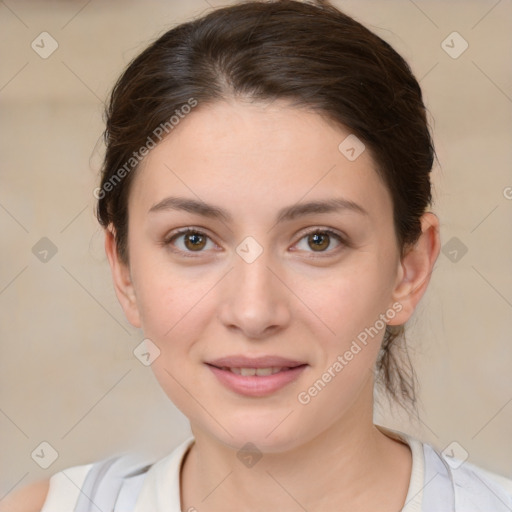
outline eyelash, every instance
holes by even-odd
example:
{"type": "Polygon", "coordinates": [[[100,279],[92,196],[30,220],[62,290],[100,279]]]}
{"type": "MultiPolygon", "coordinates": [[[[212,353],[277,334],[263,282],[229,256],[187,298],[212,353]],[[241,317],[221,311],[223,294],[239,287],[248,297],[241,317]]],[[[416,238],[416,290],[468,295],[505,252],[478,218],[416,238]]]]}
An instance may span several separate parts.
{"type": "MultiPolygon", "coordinates": [[[[200,229],[198,229],[191,227],[187,227],[174,232],[163,240],[162,245],[165,246],[171,246],[174,241],[181,236],[192,233],[205,237],[213,241],[209,235],[200,229]]],[[[342,235],[330,229],[315,228],[302,234],[297,243],[299,242],[308,236],[314,234],[326,234],[338,240],[342,246],[351,247],[342,235]]],[[[201,253],[206,251],[197,251],[197,255],[192,251],[184,251],[180,249],[172,248],[172,251],[184,256],[194,258],[199,257],[201,253]]],[[[333,251],[337,251],[335,250],[320,252],[312,256],[308,256],[308,258],[318,258],[329,257],[333,251]]]]}

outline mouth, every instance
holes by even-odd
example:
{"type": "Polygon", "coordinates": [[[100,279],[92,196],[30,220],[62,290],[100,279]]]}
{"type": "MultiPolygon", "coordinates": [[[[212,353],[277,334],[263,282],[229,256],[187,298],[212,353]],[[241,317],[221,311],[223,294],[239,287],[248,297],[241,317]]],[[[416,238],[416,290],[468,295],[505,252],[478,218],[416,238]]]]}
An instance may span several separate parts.
{"type": "Polygon", "coordinates": [[[278,356],[266,355],[255,357],[250,357],[243,355],[233,355],[215,359],[215,360],[206,361],[207,364],[220,368],[263,369],[274,368],[293,368],[307,363],[306,362],[278,356]]]}
{"type": "Polygon", "coordinates": [[[305,366],[305,364],[292,367],[265,367],[261,368],[249,367],[220,367],[213,365],[209,365],[224,371],[229,371],[237,375],[246,376],[267,376],[276,374],[285,371],[289,371],[296,368],[300,366],[305,366]]]}
{"type": "Polygon", "coordinates": [[[239,395],[254,397],[264,397],[276,392],[297,379],[300,375],[309,365],[303,362],[268,357],[253,359],[242,357],[232,357],[205,363],[223,386],[239,395]]]}

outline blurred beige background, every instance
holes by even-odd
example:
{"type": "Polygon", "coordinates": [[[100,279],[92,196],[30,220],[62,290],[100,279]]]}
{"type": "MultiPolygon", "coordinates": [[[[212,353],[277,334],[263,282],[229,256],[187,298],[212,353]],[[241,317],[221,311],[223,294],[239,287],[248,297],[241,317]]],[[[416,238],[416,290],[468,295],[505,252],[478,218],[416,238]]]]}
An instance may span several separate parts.
{"type": "MultiPolygon", "coordinates": [[[[0,287],[0,495],[71,465],[84,464],[118,452],[136,450],[160,457],[189,435],[188,422],[160,390],[149,368],[142,365],[132,353],[144,336],[128,324],[114,294],[100,230],[93,215],[94,195],[101,155],[102,103],[122,68],[155,37],[176,24],[228,3],[215,0],[87,1],[0,0],[0,220],[1,240],[0,287]],[[41,442],[49,442],[59,457],[45,470],[30,456],[41,451],[41,442]],[[52,48],[30,47],[42,32],[48,32],[59,46],[47,59],[39,55],[52,48]]],[[[376,411],[375,422],[416,435],[442,449],[455,440],[469,453],[469,461],[512,478],[512,322],[512,143],[512,71],[511,0],[431,1],[394,0],[333,2],[393,45],[408,61],[424,89],[441,166],[435,168],[435,212],[441,217],[443,252],[438,259],[429,290],[407,332],[420,385],[420,421],[410,421],[385,406],[376,411]]]]}

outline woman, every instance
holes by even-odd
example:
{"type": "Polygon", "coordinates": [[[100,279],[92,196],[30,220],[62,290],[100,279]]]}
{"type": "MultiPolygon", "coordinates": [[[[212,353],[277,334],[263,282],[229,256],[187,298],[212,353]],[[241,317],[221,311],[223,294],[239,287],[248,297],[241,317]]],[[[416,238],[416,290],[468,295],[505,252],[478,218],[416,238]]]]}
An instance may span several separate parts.
{"type": "Polygon", "coordinates": [[[405,408],[414,406],[414,380],[406,361],[398,356],[404,327],[426,290],[439,250],[439,221],[431,211],[430,173],[435,155],[419,85],[405,62],[387,43],[326,2],[311,4],[285,0],[273,3],[251,2],[220,9],[168,31],[133,61],[114,87],[107,112],[106,151],[101,183],[95,193],[116,293],[128,320],[147,336],[143,353],[164,391],[189,419],[193,436],[168,456],[148,467],[121,456],[54,474],[42,510],[165,511],[275,510],[432,511],[512,510],[511,482],[462,461],[439,454],[431,445],[373,423],[374,386],[380,383],[405,408]]]}

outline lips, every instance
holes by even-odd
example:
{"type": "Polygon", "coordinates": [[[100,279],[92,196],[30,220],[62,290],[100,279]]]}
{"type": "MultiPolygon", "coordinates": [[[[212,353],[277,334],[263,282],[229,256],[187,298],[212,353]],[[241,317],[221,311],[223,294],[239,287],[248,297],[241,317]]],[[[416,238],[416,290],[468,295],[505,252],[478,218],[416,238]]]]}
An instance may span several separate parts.
{"type": "Polygon", "coordinates": [[[285,358],[277,356],[263,356],[252,358],[241,355],[235,355],[221,358],[209,361],[206,363],[219,368],[270,368],[274,367],[283,368],[294,368],[307,363],[304,362],[285,358]]]}
{"type": "Polygon", "coordinates": [[[265,376],[272,375],[284,370],[288,370],[290,368],[276,367],[253,368],[251,367],[221,367],[222,370],[230,371],[238,375],[247,376],[265,376]]]}
{"type": "Polygon", "coordinates": [[[264,356],[256,358],[251,358],[244,356],[231,356],[210,361],[206,363],[212,372],[223,385],[235,393],[247,396],[258,397],[266,396],[277,391],[296,379],[308,365],[300,361],[274,356],[264,356]]]}

